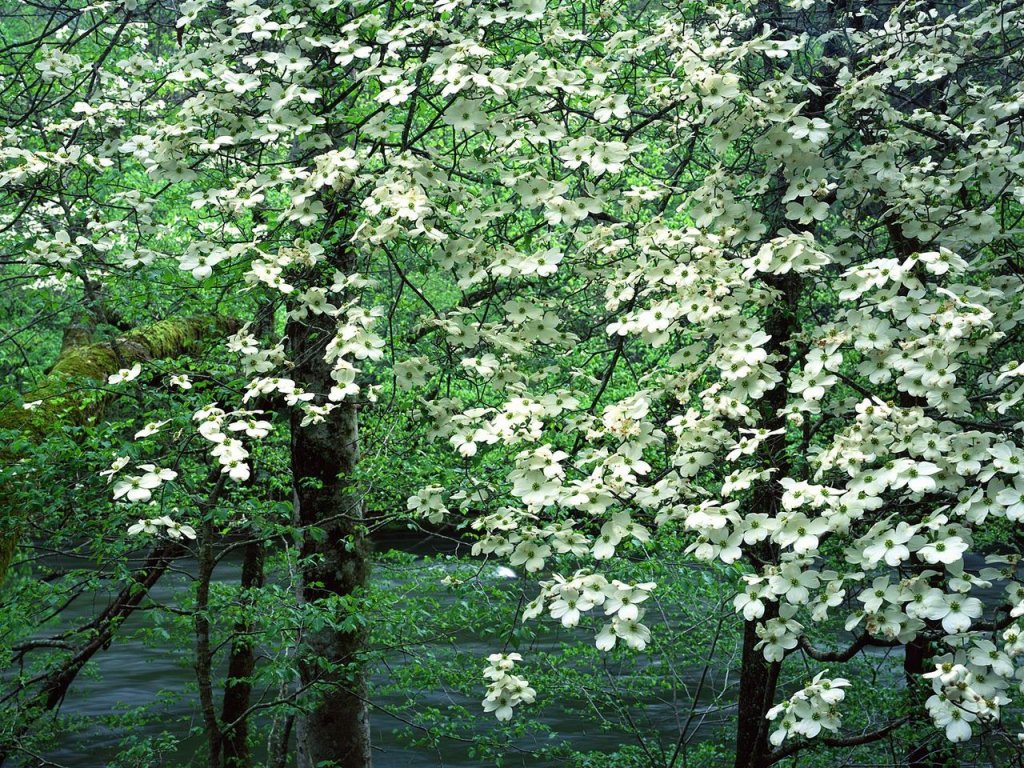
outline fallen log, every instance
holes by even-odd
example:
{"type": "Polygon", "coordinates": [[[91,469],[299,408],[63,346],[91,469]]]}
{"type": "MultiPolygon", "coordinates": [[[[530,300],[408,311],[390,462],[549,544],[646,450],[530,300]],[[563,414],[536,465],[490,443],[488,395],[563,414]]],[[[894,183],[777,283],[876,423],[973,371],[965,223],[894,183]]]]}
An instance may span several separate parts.
{"type": "MultiPolygon", "coordinates": [[[[74,325],[66,332],[60,354],[41,382],[22,397],[28,408],[20,404],[10,404],[0,409],[0,432],[11,431],[18,433],[28,444],[37,444],[62,425],[83,426],[97,421],[113,395],[96,387],[117,371],[140,362],[189,354],[207,337],[232,332],[237,326],[233,320],[215,317],[167,318],[105,342],[91,343],[91,333],[74,325]]],[[[4,581],[25,521],[19,506],[13,503],[12,484],[18,481],[8,472],[0,483],[0,585],[4,581]]],[[[0,448],[0,464],[12,467],[24,458],[17,449],[9,444],[0,448]]]]}

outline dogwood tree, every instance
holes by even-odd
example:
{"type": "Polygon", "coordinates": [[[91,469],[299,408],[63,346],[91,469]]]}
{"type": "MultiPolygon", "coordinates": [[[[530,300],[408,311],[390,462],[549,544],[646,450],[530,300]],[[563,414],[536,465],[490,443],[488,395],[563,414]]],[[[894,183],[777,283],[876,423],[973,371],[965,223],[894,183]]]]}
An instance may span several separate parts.
{"type": "MultiPolygon", "coordinates": [[[[217,3],[184,2],[172,43],[161,31],[166,20],[147,5],[102,5],[79,8],[75,23],[113,33],[85,81],[78,76],[80,37],[59,20],[40,37],[53,45],[34,62],[45,94],[56,93],[40,112],[53,121],[46,133],[62,145],[56,153],[26,152],[15,145],[37,141],[27,130],[11,130],[9,188],[29,191],[69,153],[89,150],[87,167],[117,178],[116,192],[98,201],[87,174],[84,201],[63,211],[66,217],[86,208],[93,225],[118,234],[105,248],[104,272],[122,274],[170,258],[190,277],[261,297],[263,333],[246,326],[228,344],[251,379],[245,392],[205,406],[195,414],[195,429],[211,450],[214,487],[250,479],[250,445],[273,429],[259,403],[278,403],[290,408],[295,519],[301,533],[301,594],[312,613],[299,632],[299,763],[369,763],[365,687],[357,660],[364,636],[352,599],[366,581],[361,498],[350,482],[358,456],[357,410],[374,400],[373,378],[416,382],[436,369],[425,356],[407,353],[383,367],[385,342],[374,329],[389,312],[372,305],[374,277],[384,274],[399,286],[382,300],[393,308],[406,288],[434,312],[433,323],[410,333],[411,346],[432,350],[438,334],[459,354],[480,344],[475,320],[464,312],[482,296],[498,297],[496,287],[475,288],[485,276],[473,262],[535,234],[496,193],[506,196],[509,176],[484,158],[485,144],[464,138],[478,120],[490,127],[480,94],[491,94],[505,111],[533,119],[561,77],[580,81],[582,74],[555,72],[554,86],[537,77],[543,62],[528,51],[540,28],[559,28],[559,13],[548,17],[544,4],[396,4],[305,2],[266,7],[250,2],[217,3]],[[451,276],[458,311],[442,314],[409,275],[427,281],[440,262],[451,276]],[[187,195],[194,214],[163,220],[152,214],[164,199],[187,195]],[[122,51],[132,41],[145,41],[148,30],[162,45],[122,51]],[[284,322],[284,339],[272,339],[276,318],[284,322]],[[65,105],[74,99],[73,118],[60,122],[65,105]]],[[[200,561],[209,560],[212,526],[178,516],[138,517],[135,505],[149,505],[179,478],[168,456],[135,466],[119,455],[106,473],[131,520],[129,536],[197,532],[200,561]]],[[[33,229],[24,217],[19,228],[32,246],[27,259],[38,268],[70,268],[81,261],[80,242],[58,227],[33,229]]],[[[212,763],[238,738],[237,723],[219,723],[212,708],[209,653],[196,663],[212,763]]],[[[548,277],[559,258],[550,246],[513,270],[548,277]]],[[[500,360],[489,354],[463,361],[468,374],[488,376],[500,360]]],[[[556,329],[524,305],[528,330],[548,339],[556,329]]],[[[565,200],[556,224],[600,209],[565,200]]],[[[26,210],[54,210],[51,197],[30,196],[26,210]]],[[[528,144],[523,145],[525,169],[547,162],[528,144]]],[[[160,438],[161,422],[138,431],[137,440],[160,438]]],[[[140,375],[133,369],[108,380],[116,388],[140,375]]],[[[201,615],[196,628],[202,646],[209,628],[201,615]]],[[[569,18],[584,17],[589,9],[568,7],[569,18]]],[[[154,453],[174,440],[148,444],[154,453]]]]}
{"type": "MultiPolygon", "coordinates": [[[[736,765],[766,766],[807,748],[853,746],[883,739],[904,724],[927,720],[951,743],[1017,730],[1000,715],[1017,691],[1021,604],[1017,575],[1020,505],[1020,277],[1017,263],[1021,222],[1020,10],[1016,5],[900,3],[877,11],[803,3],[595,14],[599,20],[539,36],[537,56],[583,44],[602,53],[560,80],[542,115],[559,114],[557,129],[544,128],[543,119],[506,117],[487,141],[510,172],[524,161],[513,152],[524,141],[552,143],[545,170],[518,180],[511,201],[545,218],[559,246],[542,251],[521,247],[477,269],[495,280],[572,275],[604,284],[609,344],[606,374],[593,382],[550,375],[551,346],[566,342],[559,327],[586,327],[554,296],[510,301],[495,315],[488,296],[475,318],[470,345],[486,342],[521,367],[495,377],[508,399],[494,407],[443,410],[440,429],[464,457],[496,445],[520,450],[506,483],[461,490],[465,507],[491,492],[508,504],[473,524],[484,532],[476,551],[504,555],[531,573],[557,567],[525,612],[574,626],[588,610],[606,617],[595,642],[643,649],[656,629],[642,610],[655,585],[616,581],[615,562],[666,529],[692,532],[694,558],[748,566],[735,606],[744,618],[736,765]],[[847,681],[834,668],[874,648],[902,649],[907,702],[853,735],[840,729],[847,681]],[[601,402],[609,379],[632,360],[639,391],[615,402],[601,402]],[[821,669],[810,684],[792,694],[779,680],[794,656],[821,669]],[[976,593],[995,584],[1005,599],[985,604],[976,593]]],[[[514,655],[490,659],[485,707],[503,719],[534,696],[514,655]]],[[[946,748],[920,736],[906,758],[914,765],[931,765],[946,748]]]]}
{"type": "MultiPolygon", "coordinates": [[[[547,614],[569,627],[598,614],[597,647],[644,650],[658,624],[643,611],[657,584],[620,581],[616,565],[661,535],[689,535],[694,560],[743,564],[746,576],[734,603],[744,622],[735,763],[760,768],[809,748],[861,745],[927,720],[952,743],[1013,728],[1000,714],[1016,694],[1021,637],[1016,524],[1022,513],[1019,226],[1022,201],[1020,8],[1014,3],[898,3],[865,9],[815,2],[617,4],[545,0],[404,2],[189,0],[180,6],[175,46],[129,56],[75,107],[63,154],[26,153],[9,140],[7,184],[24,189],[116,118],[125,126],[92,149],[95,166],[133,163],[147,175],[98,218],[123,235],[107,252],[122,268],[169,256],[190,277],[260,294],[285,324],[282,339],[246,328],[230,341],[251,381],[236,403],[212,403],[196,414],[197,429],[230,482],[246,480],[249,448],[271,428],[256,402],[279,402],[292,409],[292,469],[304,560],[304,599],[337,614],[366,580],[359,493],[348,480],[358,457],[357,412],[374,406],[378,386],[418,388],[435,430],[468,463],[464,488],[426,486],[408,508],[434,523],[463,514],[479,535],[476,553],[501,556],[540,579],[525,618],[547,614]],[[903,650],[907,701],[857,734],[842,730],[843,703],[855,683],[839,666],[878,647],[903,650]],[[186,222],[137,221],[168,189],[189,195],[195,218],[186,222]],[[441,395],[454,376],[476,383],[480,399],[463,403],[441,395]],[[783,672],[801,657],[814,679],[794,690],[783,672]],[[987,606],[976,594],[997,583],[1006,602],[987,606]],[[412,295],[418,324],[395,313],[412,295]],[[636,382],[625,397],[611,383],[628,376],[636,382]]],[[[357,665],[361,627],[322,621],[304,631],[300,686],[316,693],[300,728],[301,761],[368,762],[363,683],[357,665]]],[[[544,693],[529,686],[527,653],[491,656],[484,709],[503,719],[544,693]]],[[[37,263],[74,264],[78,241],[60,231],[32,234],[37,263]]],[[[146,490],[174,479],[157,461],[116,482],[146,490]]],[[[39,71],[59,84],[78,68],[57,45],[39,71]]],[[[146,24],[146,5],[105,5],[109,23],[146,24]]],[[[910,761],[925,766],[933,740],[911,746],[910,761]]],[[[170,518],[159,525],[184,534],[194,521],[170,518]]]]}

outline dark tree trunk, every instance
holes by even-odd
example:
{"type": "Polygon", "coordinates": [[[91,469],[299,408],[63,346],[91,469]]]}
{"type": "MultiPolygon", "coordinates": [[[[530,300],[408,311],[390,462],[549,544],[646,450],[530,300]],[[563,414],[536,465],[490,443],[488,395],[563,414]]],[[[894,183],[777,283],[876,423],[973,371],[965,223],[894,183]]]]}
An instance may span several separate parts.
{"type": "MultiPolygon", "coordinates": [[[[780,664],[766,661],[760,649],[754,649],[760,638],[756,635],[756,626],[761,622],[744,622],[744,629],[738,702],[738,722],[737,727],[735,768],[766,768],[771,749],[768,739],[769,731],[766,714],[773,704],[780,664]]],[[[761,621],[772,617],[774,605],[767,605],[765,615],[761,621]]]]}
{"type": "MultiPolygon", "coordinates": [[[[252,614],[256,601],[256,593],[264,586],[265,543],[257,529],[250,529],[246,534],[251,537],[243,546],[243,560],[239,583],[239,604],[241,608],[239,619],[235,622],[228,659],[228,666],[221,711],[221,740],[223,768],[251,768],[253,763],[249,740],[248,717],[253,686],[252,677],[256,668],[252,614]]],[[[266,341],[273,326],[274,304],[265,301],[255,314],[252,332],[260,341],[266,341]]],[[[254,460],[246,486],[259,490],[262,471],[254,460]]],[[[273,409],[273,401],[267,397],[259,397],[253,404],[255,410],[264,411],[273,409]]],[[[256,216],[259,222],[264,223],[263,211],[256,216]]]]}
{"type": "MultiPolygon", "coordinates": [[[[778,616],[778,602],[766,602],[764,615],[756,621],[745,623],[742,649],[736,742],[735,768],[764,768],[770,764],[769,724],[765,716],[774,703],[781,662],[769,663],[755,646],[760,640],[756,632],[757,626],[778,616]]],[[[779,292],[779,299],[766,319],[765,331],[772,337],[766,347],[771,354],[786,358],[790,357],[789,344],[799,328],[798,304],[802,290],[802,282],[793,276],[768,276],[764,281],[779,292]]],[[[766,429],[773,430],[786,426],[784,411],[788,397],[785,384],[781,383],[763,397],[760,406],[762,421],[766,429]]],[[[776,515],[780,506],[782,489],[774,479],[755,485],[750,511],[776,515]]],[[[762,449],[778,469],[777,477],[786,477],[792,469],[787,452],[785,433],[766,438],[762,449]]],[[[748,557],[758,569],[766,563],[777,562],[778,553],[770,542],[766,541],[751,549],[748,557]]],[[[779,364],[784,382],[789,370],[788,365],[779,364]]]]}
{"type": "MultiPolygon", "coordinates": [[[[912,730],[906,760],[907,768],[953,768],[960,765],[955,752],[941,730],[936,729],[927,710],[926,701],[932,694],[931,683],[922,676],[935,667],[927,663],[935,653],[934,645],[926,638],[920,635],[906,644],[904,651],[903,669],[910,713],[910,723],[912,730]]],[[[905,395],[901,400],[909,399],[905,395]]]]}
{"type": "MultiPolygon", "coordinates": [[[[931,727],[927,717],[924,713],[923,703],[929,692],[924,689],[922,675],[925,671],[925,661],[929,654],[927,641],[919,637],[907,644],[905,649],[904,668],[907,690],[912,700],[913,720],[923,727],[921,733],[934,736],[937,732],[931,727]]],[[[913,745],[907,755],[907,768],[941,768],[943,762],[938,750],[933,753],[933,747],[937,745],[935,740],[926,738],[913,745]]]]}
{"type": "Polygon", "coordinates": [[[252,686],[251,677],[255,668],[255,657],[251,632],[253,624],[248,617],[248,611],[251,605],[251,590],[259,589],[263,585],[264,575],[264,549],[261,541],[255,540],[246,543],[240,581],[243,610],[242,616],[236,624],[230,652],[222,706],[222,741],[223,765],[227,768],[251,768],[252,758],[249,745],[248,720],[246,714],[250,704],[252,686]]]}
{"type": "MultiPolygon", "coordinates": [[[[302,413],[292,415],[291,457],[296,521],[301,530],[302,581],[300,599],[308,605],[358,593],[367,581],[368,571],[361,496],[351,477],[359,458],[357,405],[347,401],[331,412],[323,423],[300,426],[302,413]]],[[[326,626],[305,629],[300,639],[299,656],[300,683],[307,692],[303,699],[303,711],[296,720],[298,768],[366,768],[371,762],[365,681],[358,656],[365,643],[365,630],[354,620],[343,630],[326,626]]],[[[332,387],[331,366],[324,358],[324,350],[336,331],[334,320],[313,314],[304,320],[289,320],[287,332],[295,365],[294,379],[309,392],[326,393],[332,387]]],[[[339,248],[328,267],[351,271],[350,256],[339,248]]],[[[344,608],[332,617],[337,622],[345,621],[344,608]]]]}
{"type": "Polygon", "coordinates": [[[215,768],[220,764],[221,732],[217,721],[213,695],[212,677],[213,673],[213,654],[210,636],[211,626],[209,608],[210,589],[215,565],[213,549],[213,526],[210,518],[205,518],[200,529],[195,623],[196,642],[195,663],[201,711],[206,732],[208,761],[210,768],[215,768]]]}

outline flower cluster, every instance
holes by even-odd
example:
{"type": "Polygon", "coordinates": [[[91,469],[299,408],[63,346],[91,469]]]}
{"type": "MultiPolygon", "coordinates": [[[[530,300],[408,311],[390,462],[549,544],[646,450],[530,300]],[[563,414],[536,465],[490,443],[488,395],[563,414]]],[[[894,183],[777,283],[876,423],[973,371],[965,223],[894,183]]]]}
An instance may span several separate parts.
{"type": "Polygon", "coordinates": [[[770,742],[778,747],[787,737],[798,736],[813,738],[819,735],[823,729],[832,732],[838,731],[841,723],[837,705],[845,698],[844,688],[850,685],[849,681],[843,678],[823,678],[824,670],[816,675],[805,687],[794,694],[787,700],[771,708],[766,715],[770,721],[779,720],[778,727],[770,736],[770,742]]]}
{"type": "Polygon", "coordinates": [[[541,581],[541,593],[527,605],[523,612],[523,620],[535,618],[543,612],[546,604],[550,616],[566,627],[574,627],[578,625],[583,614],[595,608],[603,608],[604,615],[612,617],[596,635],[596,646],[603,650],[611,650],[620,638],[633,650],[644,650],[651,638],[650,629],[641,622],[644,615],[642,604],[648,600],[656,586],[653,582],[630,584],[614,579],[610,581],[602,574],[579,571],[570,580],[557,575],[550,581],[541,581]]]}
{"type": "MultiPolygon", "coordinates": [[[[165,468],[160,468],[152,464],[138,464],[138,469],[142,470],[142,474],[122,478],[116,481],[113,486],[113,500],[123,500],[129,503],[142,503],[151,501],[153,491],[160,487],[163,483],[177,478],[177,471],[165,468]]],[[[127,459],[118,459],[109,471],[108,482],[112,481],[114,475],[127,465],[127,459]]]]}
{"type": "Polygon", "coordinates": [[[522,703],[530,704],[535,700],[536,694],[525,679],[513,673],[516,662],[523,660],[519,653],[496,653],[488,656],[488,663],[484,669],[483,676],[488,681],[487,694],[483,701],[484,712],[493,712],[498,720],[509,720],[512,716],[514,707],[522,703]]]}
{"type": "Polygon", "coordinates": [[[157,518],[141,519],[129,527],[127,532],[130,537],[142,533],[152,535],[158,535],[162,533],[172,539],[178,540],[182,538],[195,539],[197,534],[192,526],[176,522],[169,516],[162,516],[157,518]]]}
{"type": "Polygon", "coordinates": [[[218,459],[222,472],[227,474],[231,479],[240,482],[247,480],[250,476],[250,468],[248,462],[249,452],[239,438],[231,437],[229,433],[244,433],[251,438],[261,438],[270,433],[271,425],[268,421],[256,418],[262,413],[257,411],[237,411],[229,413],[213,404],[195,413],[193,418],[198,424],[198,432],[212,444],[211,454],[218,459]],[[223,430],[226,424],[228,433],[223,430]]]}
{"type": "Polygon", "coordinates": [[[409,497],[407,501],[407,509],[417,516],[426,518],[431,523],[440,524],[448,513],[443,497],[445,490],[442,486],[430,485],[422,488],[415,494],[409,497]]]}

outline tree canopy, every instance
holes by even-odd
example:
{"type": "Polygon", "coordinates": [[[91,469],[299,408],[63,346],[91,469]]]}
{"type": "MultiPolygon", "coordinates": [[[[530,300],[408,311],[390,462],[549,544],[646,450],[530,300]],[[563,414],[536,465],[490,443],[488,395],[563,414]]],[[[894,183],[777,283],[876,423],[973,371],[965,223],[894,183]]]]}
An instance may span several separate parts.
{"type": "MultiPolygon", "coordinates": [[[[199,702],[210,765],[248,765],[260,643],[274,648],[282,759],[304,766],[370,764],[368,651],[377,633],[369,549],[380,532],[412,527],[467,543],[471,562],[504,562],[522,576],[520,607],[492,618],[514,629],[477,663],[480,707],[509,729],[549,695],[531,673],[530,622],[593,631],[573,641],[635,659],[682,626],[660,597],[659,567],[680,564],[683,579],[714,573],[732,615],[738,682],[731,694],[734,765],[763,768],[808,755],[837,766],[851,750],[885,748],[891,763],[923,768],[948,764],[982,745],[992,766],[1019,760],[1024,594],[1019,572],[1024,512],[1024,306],[1024,6],[1009,0],[856,3],[795,0],[606,3],[589,0],[208,0],[3,4],[0,68],[0,245],[12,327],[3,343],[44,328],[38,349],[4,357],[8,413],[48,415],[66,407],[66,386],[96,390],[95,371],[56,387],[38,374],[56,358],[61,329],[84,326],[104,351],[102,402],[114,401],[124,423],[102,416],[67,434],[86,508],[58,511],[26,478],[45,476],[50,441],[4,455],[5,538],[82,549],[140,584],[183,557],[198,564],[193,620],[199,702]],[[271,591],[264,558],[276,558],[294,590],[275,596],[275,626],[241,613],[218,649],[212,569],[232,546],[248,551],[235,606],[271,591]],[[157,341],[145,355],[123,347],[173,318],[215,318],[205,353],[157,341]],[[219,652],[231,663],[218,715],[213,690],[219,652]],[[143,571],[127,568],[127,551],[151,546],[143,571]],[[880,673],[900,692],[887,697],[876,689],[880,673]]],[[[0,755],[10,756],[66,694],[78,670],[117,629],[104,618],[13,686],[10,731],[0,731],[0,755]]],[[[690,719],[673,749],[642,764],[677,765],[690,719]]],[[[18,584],[34,584],[32,556],[12,565],[18,584]]],[[[4,621],[35,592],[13,592],[4,621]]],[[[0,422],[24,442],[22,418],[0,422]]],[[[23,622],[9,634],[22,642],[34,629],[23,622]]],[[[110,610],[138,606],[136,589],[110,610]]]]}

